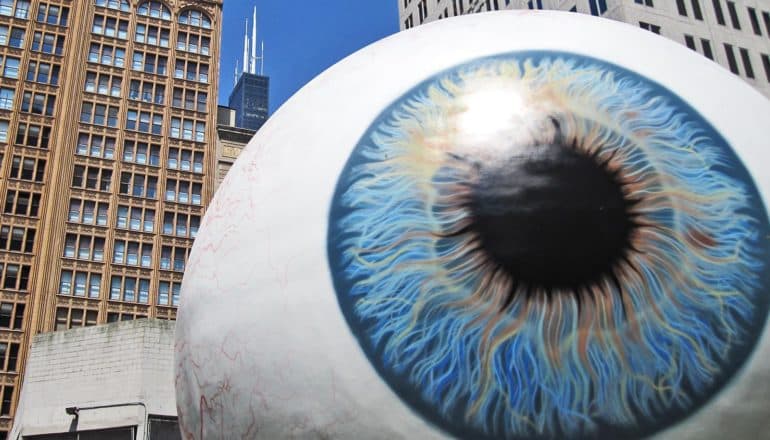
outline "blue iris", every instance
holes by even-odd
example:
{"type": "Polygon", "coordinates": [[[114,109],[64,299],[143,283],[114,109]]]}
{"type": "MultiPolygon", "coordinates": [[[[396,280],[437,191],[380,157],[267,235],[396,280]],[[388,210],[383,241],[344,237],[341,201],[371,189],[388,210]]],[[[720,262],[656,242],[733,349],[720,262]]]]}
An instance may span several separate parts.
{"type": "MultiPolygon", "coordinates": [[[[540,51],[512,53],[472,61],[440,73],[417,85],[380,114],[358,143],[340,177],[331,209],[328,238],[329,262],[341,309],[370,361],[390,387],[419,414],[453,435],[472,438],[635,437],[653,433],[687,417],[716,393],[743,364],[756,343],[767,317],[770,248],[760,239],[770,233],[766,211],[752,179],[723,137],[686,102],[647,78],[606,62],[573,54],[540,51]],[[617,255],[599,275],[572,283],[543,283],[541,278],[527,279],[528,265],[501,264],[480,232],[478,202],[493,185],[482,184],[486,174],[503,173],[506,192],[518,202],[505,208],[527,228],[527,200],[540,184],[520,177],[533,166],[508,167],[499,165],[522,151],[543,153],[547,144],[591,161],[611,176],[627,204],[622,213],[631,226],[617,255]],[[491,101],[504,116],[475,133],[473,112],[491,101]]],[[[577,255],[590,255],[597,250],[589,244],[585,249],[564,249],[577,255]]],[[[552,266],[553,273],[571,273],[552,266]]]]}

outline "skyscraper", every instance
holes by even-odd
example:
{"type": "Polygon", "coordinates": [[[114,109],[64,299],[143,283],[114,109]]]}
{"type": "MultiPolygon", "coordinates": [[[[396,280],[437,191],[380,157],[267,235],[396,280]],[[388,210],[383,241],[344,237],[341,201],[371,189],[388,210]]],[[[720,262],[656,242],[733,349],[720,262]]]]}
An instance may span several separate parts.
{"type": "Polygon", "coordinates": [[[229,107],[235,110],[235,127],[257,130],[264,124],[268,117],[269,77],[248,72],[244,72],[240,76],[239,80],[233,89],[228,102],[229,107]]]}
{"type": "Polygon", "coordinates": [[[31,337],[37,333],[142,317],[174,319],[185,262],[214,187],[216,119],[222,0],[181,1],[177,0],[0,0],[0,195],[2,202],[0,221],[0,440],[11,426],[31,337]]]}
{"type": "Polygon", "coordinates": [[[244,36],[243,71],[239,73],[236,66],[236,83],[229,97],[228,106],[235,110],[235,127],[253,130],[258,130],[268,118],[269,77],[263,75],[264,55],[264,44],[261,43],[259,53],[257,49],[257,12],[255,7],[253,13],[251,39],[248,35],[248,21],[244,36]]]}
{"type": "Polygon", "coordinates": [[[402,30],[424,23],[464,14],[503,9],[543,9],[567,11],[590,14],[628,23],[679,42],[722,65],[754,87],[766,96],[770,97],[770,4],[763,0],[504,0],[398,0],[400,24],[402,30]]]}

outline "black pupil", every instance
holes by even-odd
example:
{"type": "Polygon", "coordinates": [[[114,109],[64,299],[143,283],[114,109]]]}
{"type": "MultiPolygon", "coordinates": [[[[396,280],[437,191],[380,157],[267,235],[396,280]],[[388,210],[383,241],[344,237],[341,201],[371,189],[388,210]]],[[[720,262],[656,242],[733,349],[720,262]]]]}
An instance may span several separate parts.
{"type": "Polygon", "coordinates": [[[581,154],[569,146],[554,144],[521,148],[509,158],[490,167],[482,166],[480,180],[473,190],[471,209],[475,218],[473,228],[481,238],[481,245],[488,255],[510,274],[516,285],[526,285],[530,291],[540,287],[548,293],[556,289],[574,289],[591,284],[605,276],[612,276],[612,268],[629,247],[629,237],[635,223],[629,214],[630,202],[624,197],[621,185],[613,174],[594,158],[581,154]]]}

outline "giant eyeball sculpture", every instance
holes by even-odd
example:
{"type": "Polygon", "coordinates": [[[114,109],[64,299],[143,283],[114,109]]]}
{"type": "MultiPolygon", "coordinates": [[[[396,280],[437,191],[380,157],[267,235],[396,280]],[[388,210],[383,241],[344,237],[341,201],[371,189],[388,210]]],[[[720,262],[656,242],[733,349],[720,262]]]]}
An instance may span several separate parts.
{"type": "Polygon", "coordinates": [[[770,232],[765,197],[770,189],[769,101],[736,76],[684,46],[625,24],[576,14],[507,12],[462,17],[423,26],[369,46],[327,70],[288,101],[252,140],[216,195],[190,257],[177,329],[176,387],[181,425],[185,438],[496,439],[623,439],[656,436],[673,439],[767,438],[770,427],[770,344],[766,330],[770,281],[770,232]]]}

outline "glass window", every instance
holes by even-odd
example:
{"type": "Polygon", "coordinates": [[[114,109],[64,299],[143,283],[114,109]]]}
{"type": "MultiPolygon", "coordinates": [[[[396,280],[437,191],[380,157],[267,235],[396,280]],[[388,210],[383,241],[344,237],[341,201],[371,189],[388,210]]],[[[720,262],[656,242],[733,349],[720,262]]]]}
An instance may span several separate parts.
{"type": "Polygon", "coordinates": [[[14,0],[0,0],[0,15],[12,16],[13,12],[13,6],[14,0]]]}
{"type": "Polygon", "coordinates": [[[15,17],[25,19],[29,18],[30,6],[30,0],[17,0],[16,3],[15,17]]]}
{"type": "Polygon", "coordinates": [[[158,1],[145,1],[137,6],[137,14],[140,15],[147,16],[155,18],[160,18],[164,20],[171,20],[171,13],[169,9],[164,5],[158,1]]]}
{"type": "Polygon", "coordinates": [[[72,271],[67,270],[63,270],[61,274],[60,281],[59,293],[65,295],[71,294],[72,280],[73,275],[72,271]]]}
{"type": "Polygon", "coordinates": [[[2,76],[9,78],[14,78],[14,79],[18,78],[19,73],[20,59],[13,57],[6,57],[3,65],[3,69],[2,76]]]}
{"type": "Polygon", "coordinates": [[[170,283],[166,281],[160,281],[158,291],[158,301],[157,299],[159,305],[168,305],[169,296],[170,288],[170,283]]]}
{"type": "Polygon", "coordinates": [[[209,17],[204,13],[198,10],[193,9],[189,9],[179,14],[178,22],[182,24],[199,27],[207,29],[211,29],[211,21],[209,17]]]}
{"type": "Polygon", "coordinates": [[[14,98],[15,93],[14,89],[8,88],[0,88],[0,109],[10,110],[13,108],[14,98]]]}
{"type": "Polygon", "coordinates": [[[90,276],[89,289],[88,296],[91,298],[98,298],[100,293],[101,274],[92,273],[90,276]]]}
{"type": "Polygon", "coordinates": [[[130,6],[127,0],[95,0],[94,5],[102,7],[106,7],[112,9],[120,10],[126,12],[130,11],[130,6]]]}
{"type": "Polygon", "coordinates": [[[24,40],[25,30],[21,28],[14,28],[16,27],[12,28],[11,27],[10,36],[8,40],[8,45],[15,48],[23,48],[24,40]]]}
{"type": "Polygon", "coordinates": [[[128,226],[128,216],[129,208],[125,206],[119,206],[117,214],[117,227],[126,229],[128,226]]]}
{"type": "Polygon", "coordinates": [[[83,272],[75,272],[75,284],[74,295],[79,296],[85,296],[87,287],[87,273],[83,272]]]}

